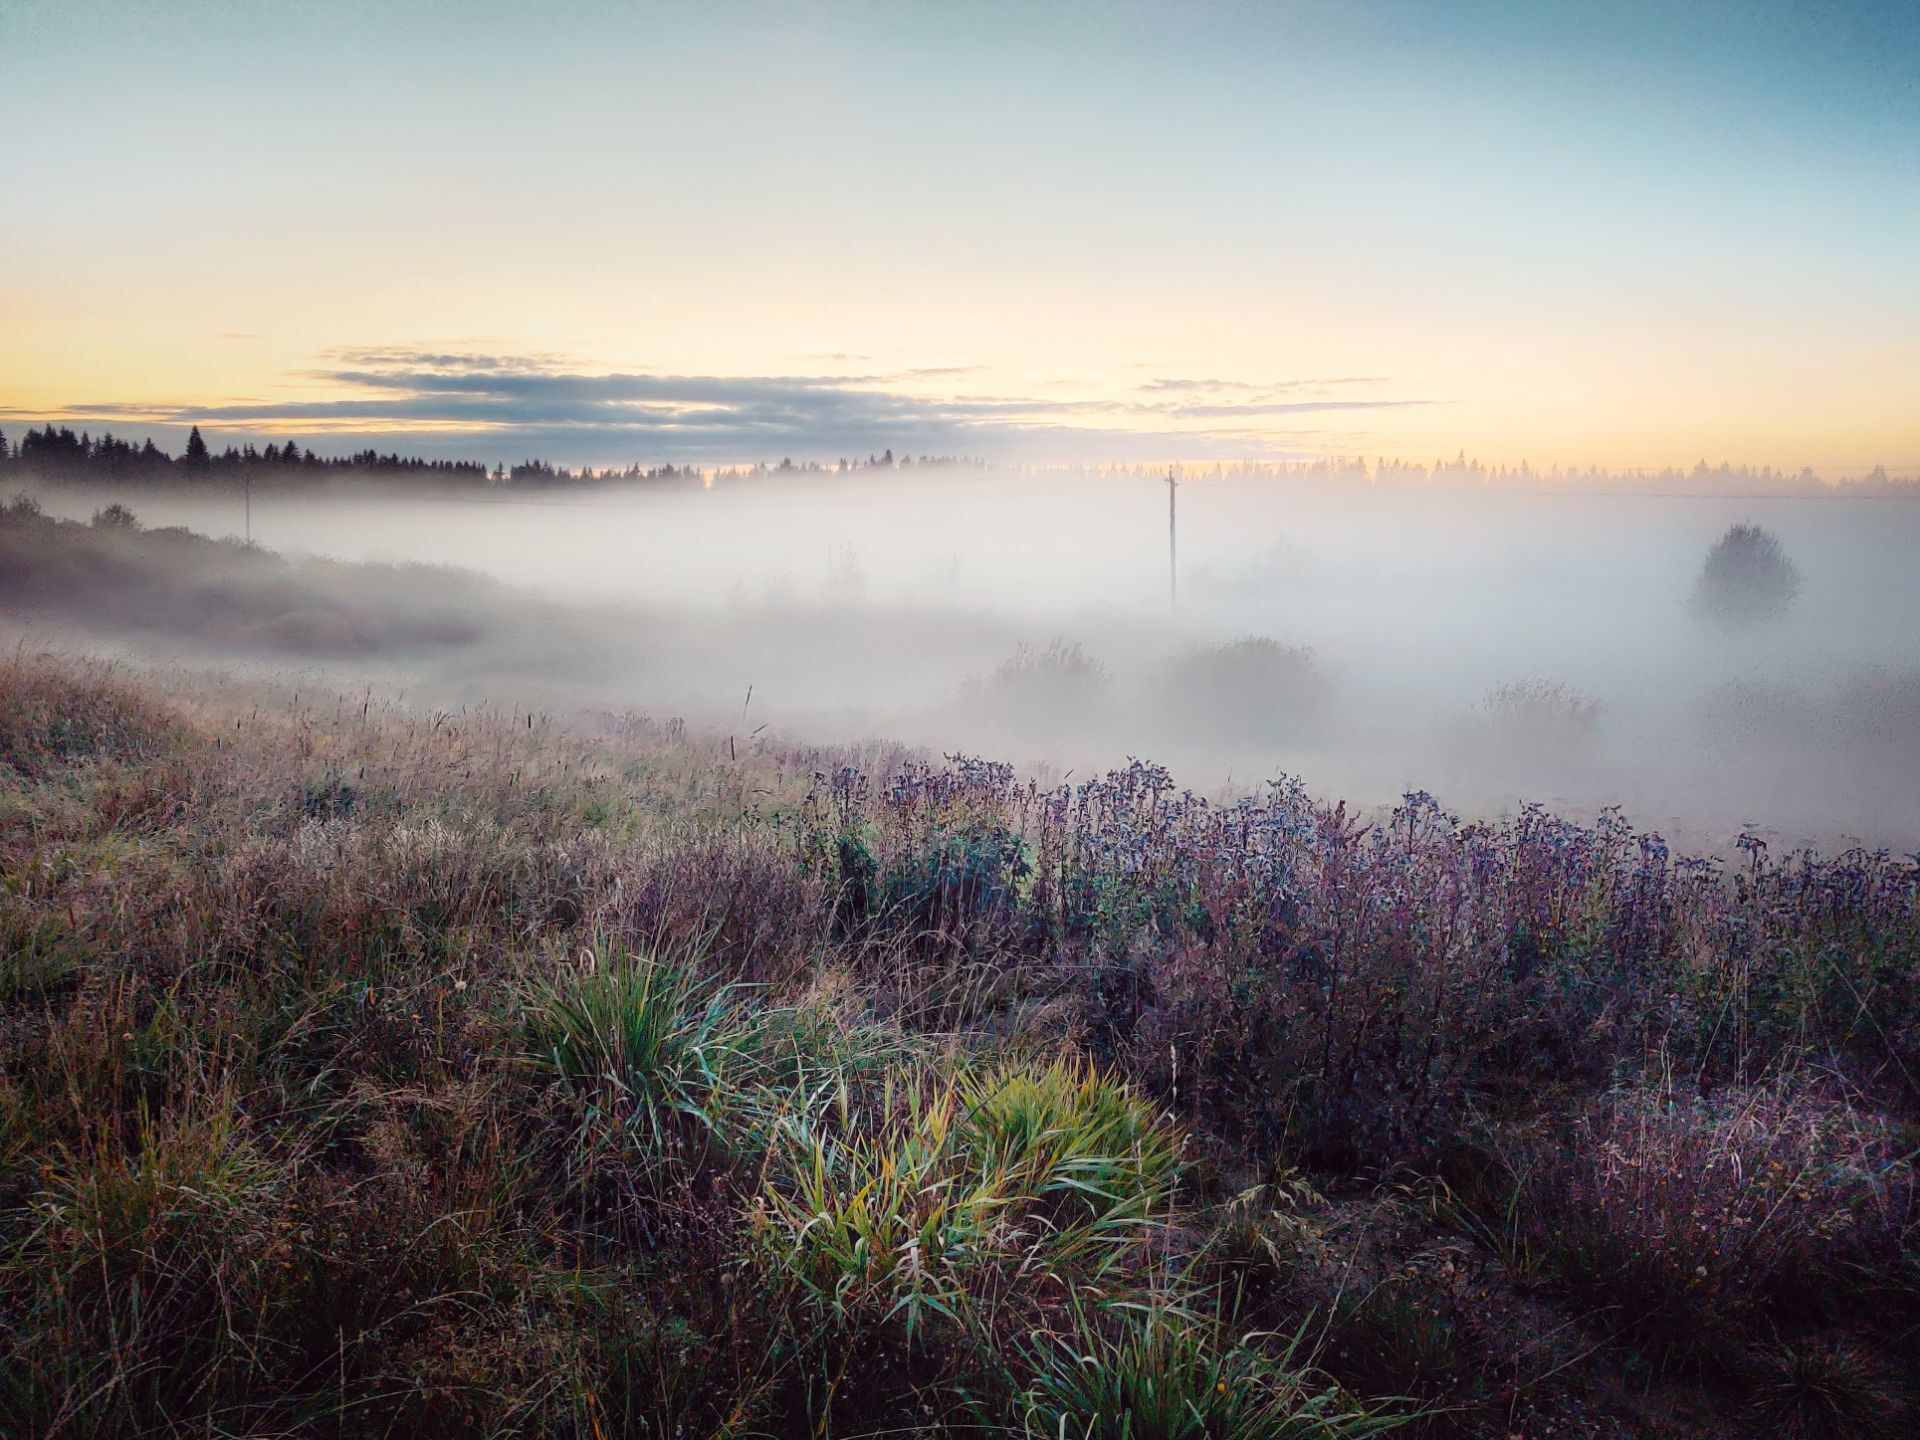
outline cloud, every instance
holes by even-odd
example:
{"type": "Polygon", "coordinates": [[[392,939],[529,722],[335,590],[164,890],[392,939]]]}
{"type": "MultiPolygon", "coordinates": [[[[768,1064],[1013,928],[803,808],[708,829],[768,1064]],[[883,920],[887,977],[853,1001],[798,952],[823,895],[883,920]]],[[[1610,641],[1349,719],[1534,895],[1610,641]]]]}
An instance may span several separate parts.
{"type": "Polygon", "coordinates": [[[1342,386],[1384,384],[1386,377],[1335,377],[1325,378],[1283,380],[1263,383],[1207,378],[1156,378],[1136,387],[1143,392],[1181,392],[1214,391],[1272,395],[1342,386]]]}
{"type": "Polygon", "coordinates": [[[1222,381],[1158,382],[1144,389],[1161,399],[1079,399],[993,394],[931,396],[888,388],[902,379],[960,376],[980,367],[931,367],[903,375],[686,375],[643,372],[587,373],[563,356],[486,353],[448,347],[380,347],[330,351],[328,366],[308,373],[335,393],[326,398],[163,405],[100,403],[68,407],[66,417],[181,426],[192,423],[232,432],[345,438],[439,454],[514,459],[536,455],[566,464],[669,460],[720,463],[785,457],[828,459],[879,452],[1120,460],[1170,456],[1270,456],[1293,445],[1255,422],[1265,417],[1347,410],[1386,410],[1425,402],[1408,399],[1277,398],[1285,388],[1222,381]]]}
{"type": "Polygon", "coordinates": [[[571,357],[551,352],[520,355],[503,355],[469,351],[451,351],[404,347],[359,348],[345,347],[326,352],[324,358],[350,366],[419,369],[469,370],[487,372],[539,372],[556,370],[572,362],[571,357]]]}
{"type": "Polygon", "coordinates": [[[1258,388],[1246,382],[1199,378],[1156,378],[1137,387],[1142,391],[1153,392],[1173,391],[1184,392],[1199,390],[1246,390],[1258,388]]]}
{"type": "Polygon", "coordinates": [[[1168,407],[1164,413],[1195,419],[1222,419],[1331,411],[1386,410],[1426,405],[1432,402],[1421,400],[1397,399],[1393,400],[1316,400],[1285,402],[1259,402],[1243,404],[1199,404],[1168,407]]]}

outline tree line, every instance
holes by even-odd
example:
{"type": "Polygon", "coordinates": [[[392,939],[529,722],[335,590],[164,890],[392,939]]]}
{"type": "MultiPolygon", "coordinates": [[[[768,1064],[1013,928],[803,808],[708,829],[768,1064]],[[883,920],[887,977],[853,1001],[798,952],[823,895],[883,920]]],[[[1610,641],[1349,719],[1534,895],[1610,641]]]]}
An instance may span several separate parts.
{"type": "Polygon", "coordinates": [[[148,439],[138,444],[107,432],[96,438],[65,426],[50,425],[30,430],[15,445],[0,431],[0,467],[55,477],[118,479],[183,479],[196,481],[240,477],[258,472],[314,477],[361,471],[399,474],[424,479],[482,484],[490,477],[487,467],[479,463],[382,454],[371,448],[345,456],[323,457],[293,441],[211,449],[195,425],[178,457],[148,439]]]}
{"type": "Polygon", "coordinates": [[[49,478],[189,482],[269,480],[289,481],[369,475],[408,481],[471,487],[507,486],[533,488],[626,483],[694,487],[732,484],[805,475],[820,476],[875,470],[903,470],[919,466],[983,468],[985,462],[945,456],[895,456],[891,449],[865,458],[841,458],[837,464],[792,460],[708,470],[689,465],[572,468],[533,458],[510,465],[384,454],[370,448],[345,455],[323,456],[293,440],[259,446],[249,443],[213,450],[195,425],[177,457],[148,438],[139,443],[106,433],[99,436],[50,423],[27,431],[16,444],[0,430],[0,474],[37,475],[49,478]]]}
{"type": "MultiPolygon", "coordinates": [[[[986,460],[959,456],[874,454],[828,462],[793,459],[716,468],[691,465],[569,467],[531,458],[511,465],[384,454],[372,449],[325,457],[295,440],[210,448],[196,425],[177,457],[148,439],[138,443],[105,433],[97,437],[50,423],[27,431],[16,444],[0,431],[0,476],[175,482],[297,481],[367,475],[414,483],[480,488],[507,486],[524,489],[609,485],[720,489],[759,482],[921,469],[985,471],[986,460]]],[[[1836,482],[1811,471],[1727,465],[1639,470],[1487,464],[1462,455],[1428,465],[1397,460],[1327,457],[1293,461],[1240,460],[1177,467],[1184,478],[1389,490],[1580,492],[1744,496],[1920,496],[1920,477],[1890,474],[1884,467],[1836,482]]],[[[998,467],[1011,472],[1114,478],[1159,478],[1166,467],[1125,464],[1096,466],[998,467]]]]}

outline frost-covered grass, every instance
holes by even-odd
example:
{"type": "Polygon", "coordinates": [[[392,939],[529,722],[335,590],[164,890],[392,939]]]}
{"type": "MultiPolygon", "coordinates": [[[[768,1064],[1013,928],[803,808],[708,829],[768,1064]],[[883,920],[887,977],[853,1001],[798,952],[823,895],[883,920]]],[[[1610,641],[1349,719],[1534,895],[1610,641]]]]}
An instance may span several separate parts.
{"type": "Polygon", "coordinates": [[[0,672],[0,1434],[65,1435],[1363,1434],[1404,1418],[1429,1433],[1868,1433],[1899,1422],[1920,1324],[1912,1152],[1920,1070],[1915,869],[1886,855],[1772,858],[1755,844],[1733,870],[1682,858],[1615,817],[1585,828],[1533,810],[1501,825],[1465,824],[1422,796],[1364,817],[1286,786],[1235,804],[1208,804],[1147,765],[1051,791],[990,763],[711,740],[637,722],[574,729],[520,713],[418,713],[211,679],[195,684],[22,653],[0,672]]]}

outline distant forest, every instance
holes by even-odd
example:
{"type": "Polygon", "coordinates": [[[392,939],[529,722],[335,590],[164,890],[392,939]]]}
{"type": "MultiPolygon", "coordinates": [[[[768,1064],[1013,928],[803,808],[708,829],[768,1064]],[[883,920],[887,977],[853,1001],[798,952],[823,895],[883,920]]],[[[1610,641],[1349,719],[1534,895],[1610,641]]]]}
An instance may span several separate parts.
{"type": "MultiPolygon", "coordinates": [[[[929,469],[987,471],[989,462],[978,458],[883,453],[833,462],[783,460],[719,468],[682,465],[568,468],[532,458],[510,466],[379,453],[373,449],[326,457],[294,440],[211,449],[195,426],[178,457],[147,440],[141,443],[49,424],[13,441],[0,431],[0,477],[109,482],[297,484],[328,479],[372,479],[399,484],[468,489],[521,489],[629,485],[665,488],[710,488],[754,481],[929,469]]],[[[1809,469],[1697,464],[1689,468],[1613,471],[1592,467],[1489,465],[1462,455],[1451,461],[1418,462],[1330,458],[1283,462],[1233,461],[1178,466],[1183,478],[1390,490],[1598,493],[1748,497],[1773,496],[1920,497],[1920,476],[1890,474],[1883,466],[1850,479],[1825,479],[1809,469]]],[[[1123,477],[1159,477],[1167,467],[1155,465],[1053,466],[1032,473],[1123,477]]],[[[1026,473],[1029,466],[992,466],[1008,473],[1026,473]]]]}
{"type": "Polygon", "coordinates": [[[0,476],[33,476],[50,479],[208,483],[251,481],[285,483],[336,478],[377,477],[412,484],[473,488],[508,486],[527,488],[628,483],[663,486],[700,487],[719,482],[785,475],[829,475],[871,470],[901,470],[919,466],[984,468],[984,461],[942,456],[895,457],[891,449],[865,459],[840,459],[836,465],[783,459],[778,463],[716,469],[666,464],[657,467],[569,468],[533,458],[510,466],[386,454],[370,449],[341,456],[323,456],[293,440],[211,449],[195,425],[181,454],[174,456],[148,439],[139,444],[104,433],[99,437],[50,424],[27,431],[16,445],[0,431],[0,476]]]}

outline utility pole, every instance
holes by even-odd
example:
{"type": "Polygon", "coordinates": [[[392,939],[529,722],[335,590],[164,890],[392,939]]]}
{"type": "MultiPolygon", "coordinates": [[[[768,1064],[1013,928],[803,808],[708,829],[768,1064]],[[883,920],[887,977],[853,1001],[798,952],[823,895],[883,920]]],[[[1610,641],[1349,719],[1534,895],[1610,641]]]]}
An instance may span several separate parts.
{"type": "Polygon", "coordinates": [[[245,542],[250,548],[251,544],[251,497],[252,473],[250,468],[244,475],[243,484],[245,524],[245,542]]]}
{"type": "Polygon", "coordinates": [[[1177,482],[1174,470],[1170,465],[1167,477],[1169,504],[1169,596],[1170,610],[1177,609],[1177,560],[1176,537],[1176,498],[1177,482]]]}

